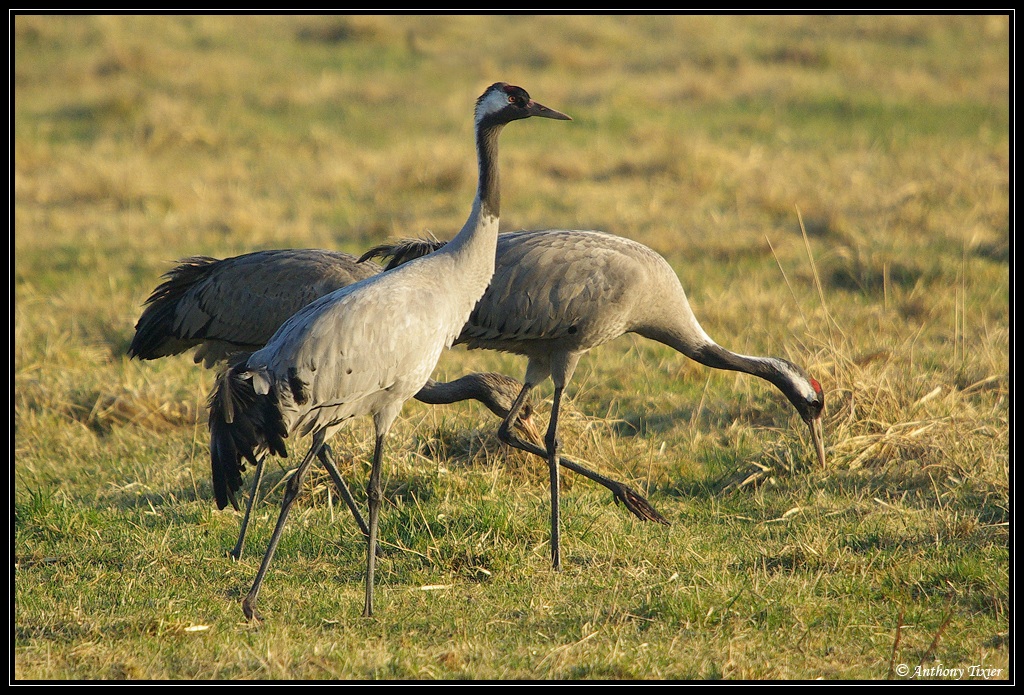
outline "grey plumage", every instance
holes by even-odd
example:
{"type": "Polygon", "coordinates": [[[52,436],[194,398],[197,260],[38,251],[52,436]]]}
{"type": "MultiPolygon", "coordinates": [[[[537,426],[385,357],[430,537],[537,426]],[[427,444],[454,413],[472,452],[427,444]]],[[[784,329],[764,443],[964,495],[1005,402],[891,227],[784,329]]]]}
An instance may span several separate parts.
{"type": "MultiPolygon", "coordinates": [[[[240,362],[265,345],[283,323],[312,300],[382,271],[376,263],[359,261],[352,254],[318,249],[264,250],[220,260],[207,257],[186,258],[166,274],[164,280],[149,297],[127,354],[146,361],[195,349],[194,361],[211,368],[223,361],[240,362]]],[[[424,403],[445,404],[473,398],[504,420],[522,386],[516,379],[493,373],[470,374],[449,383],[429,381],[414,397],[424,403]]],[[[601,475],[564,457],[562,465],[608,488],[623,505],[639,519],[668,523],[640,494],[627,485],[601,475]]],[[[221,510],[229,503],[239,511],[236,493],[242,484],[243,465],[231,470],[213,472],[215,500],[221,510]]],[[[368,528],[332,457],[327,444],[318,455],[365,534],[368,528]]],[[[241,556],[252,507],[261,482],[263,459],[258,459],[237,542],[229,554],[237,560],[241,556]]],[[[544,446],[533,422],[531,405],[527,402],[512,424],[520,436],[539,449],[544,446]]],[[[220,410],[219,420],[231,419],[232,400],[211,398],[210,411],[220,410]]],[[[424,255],[424,250],[409,244],[409,259],[424,255]]],[[[211,426],[219,418],[211,416],[211,426]]]]}
{"type": "Polygon", "coordinates": [[[254,584],[242,603],[247,618],[260,617],[256,608],[258,594],[305,473],[324,443],[351,417],[372,414],[376,436],[367,494],[369,511],[364,615],[372,616],[376,537],[382,495],[380,479],[385,437],[404,403],[425,385],[442,350],[454,341],[493,274],[500,202],[497,163],[498,136],[507,122],[532,116],[569,120],[565,116],[533,102],[523,89],[498,82],[486,90],[476,104],[475,129],[480,181],[470,216],[460,233],[442,250],[337,290],[306,305],[279,328],[265,347],[253,353],[244,364],[233,365],[218,385],[218,398],[245,406],[232,408],[233,421],[211,422],[211,454],[214,472],[240,467],[243,459],[252,463],[269,452],[281,453],[284,437],[294,432],[313,435],[313,445],[286,486],[281,513],[254,584]]]}
{"type": "MultiPolygon", "coordinates": [[[[825,404],[821,386],[797,365],[779,358],[737,355],[716,344],[701,328],[690,307],[681,284],[665,259],[648,247],[628,239],[597,231],[544,230],[500,234],[496,247],[496,268],[490,284],[455,342],[473,349],[494,349],[527,356],[528,364],[523,390],[498,432],[510,444],[548,457],[553,472],[558,458],[557,420],[562,393],[584,353],[629,331],[658,341],[709,367],[747,372],[770,381],[786,395],[810,429],[813,446],[820,463],[825,464],[820,417],[825,404]],[[556,386],[544,450],[540,452],[517,438],[508,425],[530,390],[550,376],[556,386]]],[[[391,256],[390,268],[445,245],[443,241],[414,240],[370,249],[360,260],[391,256]]],[[[552,553],[555,566],[559,565],[557,478],[552,473],[552,553]]]]}

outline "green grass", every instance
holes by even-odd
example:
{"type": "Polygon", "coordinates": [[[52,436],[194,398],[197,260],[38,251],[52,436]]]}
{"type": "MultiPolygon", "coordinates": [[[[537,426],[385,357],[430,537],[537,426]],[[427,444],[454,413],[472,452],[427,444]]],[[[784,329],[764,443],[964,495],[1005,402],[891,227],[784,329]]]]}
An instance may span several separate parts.
{"type": "MultiPolygon", "coordinates": [[[[14,677],[19,680],[284,678],[531,679],[884,679],[898,667],[994,668],[1010,676],[1009,301],[1009,26],[1006,17],[25,17],[14,20],[14,677]],[[657,344],[626,336],[585,356],[573,380],[561,430],[566,453],[645,492],[672,527],[642,525],[586,480],[563,475],[563,573],[549,570],[547,473],[543,463],[500,447],[495,419],[476,405],[407,405],[388,445],[376,617],[361,619],[365,550],[355,526],[319,470],[298,502],[261,594],[265,624],[247,625],[240,609],[276,519],[281,480],[308,442],[290,441],[291,458],[269,468],[270,498],[258,507],[242,562],[227,561],[240,519],[212,505],[204,406],[213,378],[185,356],[142,364],[124,358],[144,299],[175,259],[197,254],[228,256],[262,248],[319,247],[358,251],[395,236],[453,234],[465,220],[476,183],[470,114],[474,97],[499,78],[522,85],[539,101],[574,116],[567,126],[513,124],[502,137],[503,228],[597,228],[637,239],[663,253],[676,270],[706,332],[733,351],[786,357],[806,367],[827,389],[826,470],[813,466],[806,429],[777,389],[750,377],[708,370],[657,344]]],[[[362,498],[372,437],[369,422],[357,422],[332,442],[357,496],[362,498]]],[[[487,369],[522,378],[522,358],[459,349],[441,357],[439,379],[487,369]]],[[[537,393],[542,420],[552,388],[537,393]]]]}

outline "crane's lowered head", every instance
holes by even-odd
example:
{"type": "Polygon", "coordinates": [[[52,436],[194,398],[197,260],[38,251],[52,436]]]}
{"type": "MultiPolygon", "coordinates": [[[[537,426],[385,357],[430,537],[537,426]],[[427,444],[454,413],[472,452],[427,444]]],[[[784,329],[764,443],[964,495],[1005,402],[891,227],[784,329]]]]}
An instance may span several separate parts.
{"type": "Polygon", "coordinates": [[[534,116],[560,120],[573,120],[568,116],[533,101],[525,90],[519,87],[499,82],[487,88],[476,103],[475,118],[477,126],[486,125],[502,125],[517,120],[534,116]]]}
{"type": "Polygon", "coordinates": [[[821,466],[825,467],[825,457],[822,425],[821,420],[825,405],[823,390],[820,384],[800,367],[786,360],[772,358],[778,368],[779,380],[771,379],[791,402],[809,428],[816,455],[821,466]]]}

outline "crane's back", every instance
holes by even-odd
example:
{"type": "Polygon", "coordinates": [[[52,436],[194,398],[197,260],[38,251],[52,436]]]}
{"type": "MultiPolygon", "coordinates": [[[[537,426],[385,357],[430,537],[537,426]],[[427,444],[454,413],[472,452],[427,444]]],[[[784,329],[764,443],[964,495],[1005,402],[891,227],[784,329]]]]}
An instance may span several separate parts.
{"type": "Polygon", "coordinates": [[[555,351],[581,352],[605,343],[643,324],[652,305],[668,294],[675,300],[682,290],[674,273],[662,257],[646,246],[625,238],[597,231],[545,230],[501,234],[498,239],[495,273],[487,290],[456,342],[472,348],[496,349],[528,356],[549,354],[555,351]]]}

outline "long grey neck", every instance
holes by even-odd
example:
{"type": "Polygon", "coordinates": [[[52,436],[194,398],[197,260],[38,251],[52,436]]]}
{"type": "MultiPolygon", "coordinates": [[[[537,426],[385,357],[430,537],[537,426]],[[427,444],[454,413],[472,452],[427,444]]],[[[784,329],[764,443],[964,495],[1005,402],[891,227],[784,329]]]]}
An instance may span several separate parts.
{"type": "Polygon", "coordinates": [[[660,301],[651,303],[649,315],[631,330],[637,333],[674,348],[691,359],[711,368],[741,372],[761,378],[775,385],[792,402],[797,405],[796,397],[809,395],[805,392],[812,387],[792,364],[780,358],[742,355],[723,348],[707,335],[697,321],[681,287],[671,291],[663,289],[674,283],[678,284],[678,279],[667,272],[661,285],[663,294],[660,301]]]}
{"type": "Polygon", "coordinates": [[[498,401],[501,394],[500,384],[496,382],[495,375],[488,373],[473,373],[450,382],[438,382],[430,378],[421,390],[414,397],[422,403],[438,405],[455,403],[470,399],[479,401],[499,417],[503,418],[507,416],[511,401],[507,403],[498,401]]]}
{"type": "Polygon", "coordinates": [[[760,377],[778,385],[779,373],[773,362],[773,358],[741,355],[730,351],[716,344],[712,343],[698,349],[692,358],[707,366],[718,369],[738,371],[760,377]]]}
{"type": "Polygon", "coordinates": [[[480,124],[477,129],[476,138],[476,147],[478,159],[478,187],[471,214],[462,229],[449,245],[460,242],[462,237],[471,235],[480,223],[480,218],[492,217],[496,219],[500,216],[500,187],[498,161],[498,141],[503,125],[480,124]]]}
{"type": "Polygon", "coordinates": [[[493,267],[500,209],[500,191],[498,161],[498,139],[504,124],[489,124],[485,122],[477,125],[476,142],[479,172],[478,187],[471,214],[461,230],[444,248],[462,261],[483,271],[487,277],[482,280],[485,288],[493,271],[493,267]]]}
{"type": "Polygon", "coordinates": [[[714,342],[700,327],[692,316],[692,312],[687,312],[687,330],[650,329],[636,331],[640,334],[674,348],[691,359],[711,368],[742,372],[762,378],[784,390],[784,385],[787,380],[778,365],[779,360],[775,358],[743,355],[731,352],[714,342]]]}
{"type": "Polygon", "coordinates": [[[497,219],[500,215],[500,187],[498,161],[498,140],[504,124],[492,125],[481,124],[477,129],[476,138],[476,145],[478,160],[479,176],[477,198],[480,202],[481,213],[491,215],[497,219]]]}

